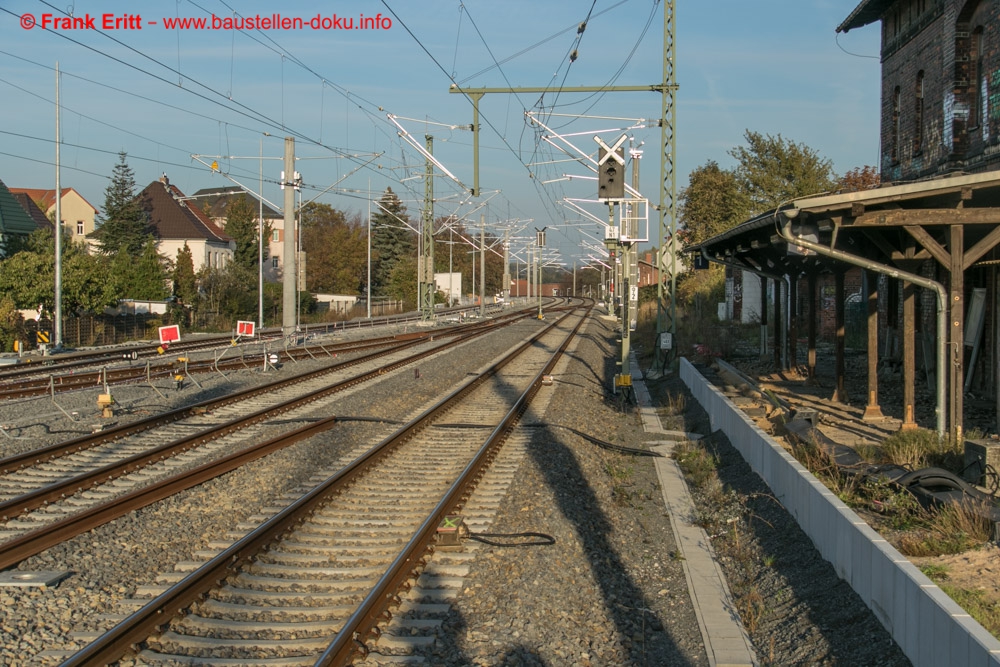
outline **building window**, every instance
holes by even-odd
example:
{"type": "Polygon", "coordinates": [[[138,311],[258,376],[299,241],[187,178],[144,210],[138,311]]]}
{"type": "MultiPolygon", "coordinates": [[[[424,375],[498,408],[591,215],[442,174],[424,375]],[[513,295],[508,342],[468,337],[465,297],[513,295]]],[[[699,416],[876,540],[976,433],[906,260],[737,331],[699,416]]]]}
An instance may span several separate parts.
{"type": "Polygon", "coordinates": [[[892,101],[892,109],[890,133],[890,159],[893,164],[899,163],[899,146],[900,124],[900,87],[896,86],[893,92],[892,101]]]}
{"type": "Polygon", "coordinates": [[[971,53],[971,76],[972,95],[970,107],[970,127],[977,127],[984,124],[984,113],[985,107],[983,97],[983,90],[985,86],[983,27],[979,26],[972,32],[971,53]]]}
{"type": "Polygon", "coordinates": [[[272,233],[272,242],[276,243],[280,241],[280,231],[278,230],[273,230],[272,233]]]}
{"type": "Polygon", "coordinates": [[[81,237],[84,233],[84,223],[82,220],[78,220],[76,224],[76,234],[81,237]]]}
{"type": "Polygon", "coordinates": [[[272,269],[278,269],[279,267],[279,257],[275,256],[271,258],[271,263],[272,269]]]}
{"type": "Polygon", "coordinates": [[[924,73],[922,70],[917,74],[915,92],[914,125],[914,153],[918,153],[922,150],[923,132],[924,102],[924,73]]]}

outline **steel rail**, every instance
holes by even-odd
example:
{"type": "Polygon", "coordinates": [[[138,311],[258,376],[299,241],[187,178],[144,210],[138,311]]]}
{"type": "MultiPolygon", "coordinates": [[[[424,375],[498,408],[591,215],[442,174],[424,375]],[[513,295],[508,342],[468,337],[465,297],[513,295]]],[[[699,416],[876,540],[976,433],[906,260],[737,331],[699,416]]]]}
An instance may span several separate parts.
{"type": "MultiPolygon", "coordinates": [[[[261,550],[280,538],[293,526],[303,521],[317,509],[328,503],[330,498],[365,474],[412,436],[418,430],[430,424],[433,419],[449,411],[456,402],[495,374],[501,368],[530,347],[565,318],[567,314],[512,351],[486,371],[469,380],[415,418],[274,516],[192,572],[63,663],[61,667],[72,667],[104,665],[119,659],[134,646],[167,624],[170,620],[253,559],[261,550]]],[[[537,378],[529,390],[535,389],[541,378],[537,378]]],[[[527,404],[523,395],[517,404],[527,404]]],[[[448,497],[458,496],[449,492],[448,497]]]]}
{"type": "MultiPolygon", "coordinates": [[[[177,370],[178,359],[172,353],[169,359],[165,358],[155,365],[146,366],[108,367],[83,373],[69,373],[57,374],[46,368],[32,369],[30,377],[7,383],[0,384],[0,400],[23,398],[47,394],[51,391],[62,392],[104,384],[113,385],[150,377],[155,378],[173,376],[177,370]]],[[[350,352],[389,345],[404,339],[400,337],[383,337],[378,339],[313,346],[325,354],[350,352]]],[[[246,367],[245,357],[233,357],[219,362],[209,359],[191,360],[186,368],[188,372],[210,372],[219,369],[246,367]]],[[[271,352],[278,355],[280,361],[298,360],[313,357],[308,347],[271,352]]],[[[92,361],[68,365],[93,367],[92,361]]],[[[257,353],[261,359],[264,353],[257,353]]]]}
{"type": "MultiPolygon", "coordinates": [[[[409,579],[415,578],[426,563],[425,557],[431,551],[438,527],[447,515],[455,513],[464,503],[481,478],[486,468],[492,463],[504,441],[539,389],[544,375],[550,373],[586,319],[586,312],[548,362],[536,375],[525,392],[517,400],[452,486],[357,609],[316,662],[317,667],[331,665],[346,665],[355,653],[367,654],[366,640],[376,634],[378,624],[389,619],[388,609],[396,600],[397,593],[409,579]]],[[[549,328],[555,327],[566,315],[549,328]]]]}
{"type": "MultiPolygon", "coordinates": [[[[9,518],[132,472],[197,446],[260,422],[266,419],[318,400],[349,387],[377,377],[440,352],[443,348],[490,332],[490,327],[478,327],[461,333],[457,340],[410,356],[387,365],[341,381],[306,396],[294,398],[180,439],[162,445],[150,450],[14,498],[0,504],[0,515],[9,518]]],[[[128,511],[117,514],[115,510],[95,512],[101,507],[115,504],[130,495],[124,494],[95,508],[76,514],[0,544],[0,569],[8,567],[76,535],[100,525],[96,517],[116,517],[128,511]]],[[[424,342],[424,338],[419,338],[395,349],[401,349],[424,342]]],[[[361,363],[358,359],[350,363],[361,363]]]]}
{"type": "Polygon", "coordinates": [[[410,340],[386,350],[382,350],[354,359],[346,360],[325,368],[303,373],[267,384],[175,409],[141,420],[117,426],[71,440],[0,459],[0,473],[6,473],[43,462],[154,428],[293,385],[404,349],[418,344],[421,340],[410,340]]]}
{"type": "Polygon", "coordinates": [[[531,315],[524,313],[515,313],[505,318],[437,331],[406,334],[395,337],[399,344],[389,348],[353,359],[343,361],[325,368],[300,374],[271,383],[165,412],[146,419],[120,425],[71,440],[0,459],[0,474],[9,472],[102,444],[107,442],[189,417],[195,414],[208,411],[305,381],[405,349],[427,339],[432,340],[436,337],[457,337],[489,330],[493,327],[507,325],[531,315]]]}

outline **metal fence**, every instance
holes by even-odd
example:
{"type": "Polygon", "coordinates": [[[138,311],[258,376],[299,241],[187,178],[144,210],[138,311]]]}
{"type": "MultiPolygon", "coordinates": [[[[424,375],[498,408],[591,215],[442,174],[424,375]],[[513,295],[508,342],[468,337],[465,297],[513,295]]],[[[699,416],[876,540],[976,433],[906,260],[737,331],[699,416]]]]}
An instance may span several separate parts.
{"type": "MultiPolygon", "coordinates": [[[[169,314],[128,314],[126,315],[90,315],[62,318],[62,342],[67,347],[86,347],[117,344],[129,341],[158,340],[158,327],[176,323],[169,314]]],[[[44,318],[40,320],[25,320],[24,329],[26,349],[34,349],[47,338],[54,344],[54,321],[44,318]],[[38,332],[44,333],[40,338],[38,332]]]]}

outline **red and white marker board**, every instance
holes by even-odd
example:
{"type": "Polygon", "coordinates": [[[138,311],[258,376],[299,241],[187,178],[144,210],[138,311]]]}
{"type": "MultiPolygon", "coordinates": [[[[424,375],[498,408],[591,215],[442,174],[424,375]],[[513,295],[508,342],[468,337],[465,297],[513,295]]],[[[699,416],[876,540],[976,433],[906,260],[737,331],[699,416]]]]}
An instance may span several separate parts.
{"type": "Polygon", "coordinates": [[[237,328],[236,332],[238,336],[254,337],[255,324],[253,321],[237,321],[237,328]]]}
{"type": "Polygon", "coordinates": [[[159,337],[161,345],[176,342],[180,340],[180,334],[179,325],[172,325],[168,326],[159,327],[159,337]]]}

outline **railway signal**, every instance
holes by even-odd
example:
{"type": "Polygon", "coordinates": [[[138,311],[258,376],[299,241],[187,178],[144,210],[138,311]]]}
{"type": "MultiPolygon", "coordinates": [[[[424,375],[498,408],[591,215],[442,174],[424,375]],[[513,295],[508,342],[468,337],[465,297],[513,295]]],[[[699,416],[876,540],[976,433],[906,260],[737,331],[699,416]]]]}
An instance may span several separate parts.
{"type": "Polygon", "coordinates": [[[624,170],[625,162],[623,145],[628,138],[628,134],[623,134],[611,147],[598,136],[593,137],[600,147],[598,165],[598,199],[603,200],[624,198],[625,190],[624,170]]]}

